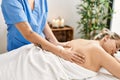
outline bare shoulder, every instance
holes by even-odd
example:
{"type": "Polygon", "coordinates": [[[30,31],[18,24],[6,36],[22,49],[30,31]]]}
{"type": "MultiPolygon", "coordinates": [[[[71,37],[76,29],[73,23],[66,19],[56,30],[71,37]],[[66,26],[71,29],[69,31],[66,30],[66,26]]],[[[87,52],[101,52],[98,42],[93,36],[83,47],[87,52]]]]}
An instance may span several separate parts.
{"type": "Polygon", "coordinates": [[[101,57],[101,52],[102,54],[104,50],[101,48],[101,46],[95,43],[90,43],[90,44],[86,46],[87,48],[88,53],[89,51],[91,58],[94,60],[92,61],[97,60],[99,62],[100,62],[102,55],[101,57]]]}
{"type": "Polygon", "coordinates": [[[93,53],[94,54],[98,54],[102,51],[104,51],[104,50],[100,45],[95,42],[92,42],[92,41],[86,45],[86,47],[88,50],[89,51],[93,53]]]}
{"type": "Polygon", "coordinates": [[[109,57],[112,58],[110,57],[114,58],[108,53],[98,44],[90,43],[92,44],[88,45],[89,46],[88,49],[89,53],[90,52],[92,57],[95,57],[93,58],[99,60],[100,63],[106,61],[104,60],[108,58],[105,57],[109,57]]]}

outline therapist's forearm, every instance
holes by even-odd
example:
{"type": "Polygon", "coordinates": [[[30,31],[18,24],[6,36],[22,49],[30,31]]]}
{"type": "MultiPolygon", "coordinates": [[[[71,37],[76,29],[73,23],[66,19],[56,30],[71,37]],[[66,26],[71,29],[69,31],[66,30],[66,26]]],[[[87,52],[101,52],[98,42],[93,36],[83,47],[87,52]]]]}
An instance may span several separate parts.
{"type": "Polygon", "coordinates": [[[47,23],[46,24],[46,25],[44,29],[44,33],[48,41],[56,45],[59,45],[65,47],[67,46],[65,45],[69,42],[59,42],[55,36],[47,23]]]}
{"type": "Polygon", "coordinates": [[[52,52],[57,55],[60,56],[61,54],[60,55],[61,52],[59,48],[58,48],[54,45],[43,38],[35,32],[33,31],[32,30],[30,26],[27,22],[20,22],[22,23],[17,23],[16,26],[17,28],[26,39],[31,42],[35,44],[37,44],[41,45],[42,48],[48,51],[52,52]]]}
{"type": "Polygon", "coordinates": [[[44,33],[47,39],[47,40],[56,45],[58,44],[58,41],[54,35],[47,22],[46,25],[44,29],[44,33]]]}

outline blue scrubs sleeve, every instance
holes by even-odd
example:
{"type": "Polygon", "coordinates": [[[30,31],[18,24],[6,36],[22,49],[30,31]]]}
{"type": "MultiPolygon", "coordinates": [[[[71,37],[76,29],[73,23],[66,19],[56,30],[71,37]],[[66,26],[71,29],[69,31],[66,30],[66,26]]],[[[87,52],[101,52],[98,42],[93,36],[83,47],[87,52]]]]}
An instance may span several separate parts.
{"type": "Polygon", "coordinates": [[[21,3],[17,0],[3,0],[1,6],[4,18],[6,22],[6,24],[15,24],[15,23],[27,21],[27,18],[24,11],[21,3]]]}

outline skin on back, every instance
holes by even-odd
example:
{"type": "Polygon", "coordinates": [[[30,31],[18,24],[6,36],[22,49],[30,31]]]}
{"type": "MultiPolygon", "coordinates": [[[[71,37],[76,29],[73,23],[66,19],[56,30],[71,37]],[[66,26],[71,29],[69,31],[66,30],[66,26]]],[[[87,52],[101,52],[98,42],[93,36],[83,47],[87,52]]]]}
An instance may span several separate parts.
{"type": "Polygon", "coordinates": [[[99,59],[98,60],[99,56],[99,53],[98,55],[97,51],[100,46],[98,42],[93,40],[89,40],[79,39],[75,39],[77,40],[73,40],[68,43],[67,46],[72,47],[72,50],[81,53],[79,54],[83,54],[85,57],[85,63],[81,64],[77,64],[84,67],[90,70],[97,72],[100,68],[99,59]]]}

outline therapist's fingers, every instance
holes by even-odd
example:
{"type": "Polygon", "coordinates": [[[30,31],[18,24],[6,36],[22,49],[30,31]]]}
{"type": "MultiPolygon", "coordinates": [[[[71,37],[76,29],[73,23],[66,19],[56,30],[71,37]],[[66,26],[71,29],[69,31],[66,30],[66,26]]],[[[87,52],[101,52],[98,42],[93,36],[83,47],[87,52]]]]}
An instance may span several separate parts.
{"type": "Polygon", "coordinates": [[[85,56],[81,53],[76,53],[75,55],[79,57],[80,59],[85,60],[85,56]]]}
{"type": "Polygon", "coordinates": [[[73,57],[72,56],[72,61],[79,64],[85,63],[85,58],[82,54],[82,56],[78,54],[75,53],[73,57]]]}

